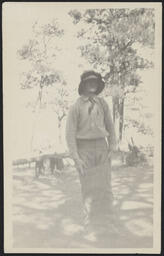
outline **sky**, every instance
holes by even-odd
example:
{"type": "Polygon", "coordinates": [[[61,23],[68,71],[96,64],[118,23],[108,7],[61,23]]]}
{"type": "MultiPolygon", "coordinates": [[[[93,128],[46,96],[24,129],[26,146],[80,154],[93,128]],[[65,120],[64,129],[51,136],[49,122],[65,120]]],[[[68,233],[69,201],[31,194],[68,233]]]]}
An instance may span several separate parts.
{"type": "MultiPolygon", "coordinates": [[[[10,3],[10,7],[4,5],[3,22],[4,26],[3,29],[4,37],[3,41],[5,46],[4,49],[4,68],[8,71],[5,77],[6,83],[4,90],[4,95],[7,95],[4,102],[8,111],[7,113],[9,122],[12,127],[9,131],[12,140],[15,156],[29,152],[29,142],[31,139],[31,134],[34,133],[35,127],[33,123],[34,118],[28,110],[24,108],[25,103],[31,95],[31,92],[23,91],[19,89],[19,77],[22,72],[29,68],[26,62],[23,63],[17,56],[17,50],[27,43],[32,36],[32,26],[36,21],[40,24],[45,24],[52,21],[54,18],[58,20],[60,25],[65,31],[64,36],[58,42],[60,46],[63,49],[60,55],[58,56],[54,65],[59,70],[63,71],[69,85],[77,89],[80,79],[80,75],[84,69],[78,67],[79,63],[82,63],[85,69],[90,69],[90,65],[80,57],[80,52],[76,49],[80,42],[73,36],[76,32],[77,28],[72,22],[72,18],[67,14],[70,9],[59,4],[59,8],[54,5],[41,4],[39,6],[35,3],[10,3]]],[[[51,112],[46,112],[42,118],[42,124],[40,125],[39,132],[35,132],[37,136],[43,139],[52,139],[57,145],[58,143],[56,139],[57,123],[55,115],[51,112]],[[47,134],[49,134],[49,138],[47,138],[47,134]],[[46,136],[44,136],[46,130],[46,136]]],[[[144,100],[151,108],[151,94],[153,91],[155,80],[153,72],[146,71],[142,75],[143,82],[147,95],[144,100]]],[[[138,48],[141,54],[146,57],[153,58],[153,52],[144,48],[138,48]]]]}

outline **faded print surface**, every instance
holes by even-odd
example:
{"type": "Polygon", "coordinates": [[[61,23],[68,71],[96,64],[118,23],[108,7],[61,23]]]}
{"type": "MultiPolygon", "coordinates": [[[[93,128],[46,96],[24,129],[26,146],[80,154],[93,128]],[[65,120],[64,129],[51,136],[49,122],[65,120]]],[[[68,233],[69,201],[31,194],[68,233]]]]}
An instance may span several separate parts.
{"type": "Polygon", "coordinates": [[[139,249],[153,249],[154,223],[153,219],[154,205],[154,159],[158,116],[156,112],[159,87],[156,72],[156,31],[155,8],[138,7],[106,8],[84,8],[76,6],[58,6],[52,5],[9,3],[4,8],[4,43],[7,42],[7,46],[4,50],[5,66],[3,71],[8,71],[4,85],[4,103],[8,109],[4,109],[5,123],[9,135],[6,141],[10,147],[10,154],[13,168],[9,172],[12,178],[12,244],[9,248],[24,250],[23,248],[44,248],[65,249],[90,249],[107,248],[109,253],[114,249],[131,249],[131,252],[135,252],[139,249]],[[116,213],[114,225],[110,230],[106,229],[103,234],[96,234],[92,232],[86,232],[83,223],[83,209],[79,178],[73,161],[69,156],[68,150],[65,139],[65,127],[68,110],[78,97],[78,88],[81,72],[91,69],[100,72],[107,85],[101,95],[107,102],[111,111],[117,137],[118,149],[112,157],[112,188],[116,213]]]}

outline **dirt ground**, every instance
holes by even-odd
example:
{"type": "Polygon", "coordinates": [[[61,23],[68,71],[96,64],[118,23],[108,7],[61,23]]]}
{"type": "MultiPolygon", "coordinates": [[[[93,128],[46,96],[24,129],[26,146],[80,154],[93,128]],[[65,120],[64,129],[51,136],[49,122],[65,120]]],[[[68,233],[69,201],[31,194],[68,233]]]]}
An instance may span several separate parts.
{"type": "Polygon", "coordinates": [[[86,233],[83,224],[83,216],[81,194],[79,181],[77,172],[73,166],[67,166],[65,170],[57,177],[45,177],[35,178],[34,172],[34,168],[13,168],[13,232],[14,242],[13,247],[18,248],[149,248],[153,247],[153,168],[149,166],[135,167],[118,166],[116,165],[112,167],[112,186],[114,197],[114,202],[117,214],[113,225],[115,228],[107,229],[104,234],[96,235],[94,232],[86,233]]]}

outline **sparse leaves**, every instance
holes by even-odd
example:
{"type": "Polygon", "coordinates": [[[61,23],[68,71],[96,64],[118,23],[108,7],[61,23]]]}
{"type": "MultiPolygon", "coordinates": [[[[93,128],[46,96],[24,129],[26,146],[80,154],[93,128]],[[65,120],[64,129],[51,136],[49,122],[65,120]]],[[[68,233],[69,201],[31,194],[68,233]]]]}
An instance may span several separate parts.
{"type": "Polygon", "coordinates": [[[80,20],[82,17],[81,11],[80,13],[78,10],[71,10],[69,13],[69,14],[73,19],[74,24],[77,24],[80,20]]]}
{"type": "MultiPolygon", "coordinates": [[[[95,69],[105,72],[104,78],[108,84],[119,87],[133,87],[134,92],[137,85],[141,82],[140,78],[136,73],[138,69],[143,69],[153,67],[153,63],[139,56],[133,45],[137,42],[145,46],[153,47],[154,43],[154,9],[137,8],[139,9],[124,9],[88,9],[80,14],[78,10],[74,10],[71,15],[76,23],[75,20],[79,22],[82,21],[92,28],[88,33],[87,26],[78,32],[78,36],[86,40],[80,47],[82,56],[86,58],[95,69]]],[[[132,90],[130,89],[125,89],[126,93],[132,90]]]]}
{"type": "Polygon", "coordinates": [[[29,101],[28,107],[32,108],[33,112],[39,105],[39,109],[44,108],[48,105],[52,104],[53,108],[57,115],[60,122],[66,114],[68,108],[68,104],[67,95],[68,95],[67,84],[61,72],[53,68],[53,61],[56,57],[60,49],[56,46],[52,44],[54,38],[59,38],[63,35],[64,31],[59,25],[57,21],[53,20],[51,23],[40,25],[36,22],[33,25],[33,38],[28,41],[28,43],[18,50],[18,54],[21,59],[27,61],[31,64],[31,68],[28,72],[23,72],[20,77],[20,83],[21,89],[31,89],[38,86],[38,96],[35,103],[29,101]],[[53,95],[51,92],[51,88],[54,93],[53,95]]]}

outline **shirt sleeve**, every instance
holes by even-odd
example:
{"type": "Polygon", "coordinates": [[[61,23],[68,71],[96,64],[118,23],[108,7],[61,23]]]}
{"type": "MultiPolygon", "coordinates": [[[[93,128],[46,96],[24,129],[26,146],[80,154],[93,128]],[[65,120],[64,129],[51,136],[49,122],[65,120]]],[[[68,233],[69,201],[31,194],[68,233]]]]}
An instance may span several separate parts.
{"type": "Polygon", "coordinates": [[[116,137],[115,130],[111,115],[111,112],[107,103],[103,98],[104,109],[105,113],[104,114],[104,119],[106,130],[108,131],[109,135],[107,139],[108,139],[108,142],[110,150],[116,150],[116,137]]]}
{"type": "Polygon", "coordinates": [[[76,136],[77,128],[78,116],[77,107],[75,103],[70,109],[68,113],[66,124],[66,141],[68,146],[69,152],[71,157],[75,160],[79,158],[77,151],[76,136]]]}

